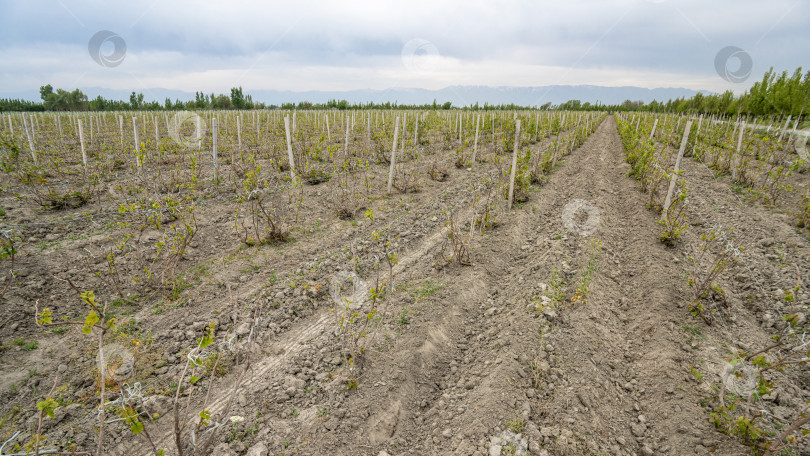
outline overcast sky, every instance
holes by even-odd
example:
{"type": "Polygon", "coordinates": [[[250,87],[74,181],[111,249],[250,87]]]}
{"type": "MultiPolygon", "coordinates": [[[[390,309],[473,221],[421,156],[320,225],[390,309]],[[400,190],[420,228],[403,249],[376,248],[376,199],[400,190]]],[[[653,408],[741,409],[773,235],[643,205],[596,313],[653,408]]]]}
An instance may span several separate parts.
{"type": "Polygon", "coordinates": [[[136,2],[0,0],[0,93],[31,90],[48,83],[61,88],[90,87],[140,90],[158,88],[225,93],[234,85],[246,90],[269,89],[300,91],[403,87],[437,89],[452,85],[525,86],[586,84],[612,86],[668,87],[743,92],[770,67],[792,71],[800,65],[810,66],[810,0],[739,1],[674,0],[512,1],[315,1],[311,0],[267,1],[144,0],[136,2]],[[740,82],[727,81],[719,75],[714,61],[719,52],[730,45],[742,49],[724,67],[740,82]],[[101,44],[93,56],[91,38],[102,30],[113,33],[97,37],[101,44]],[[750,77],[740,67],[750,55],[750,77]],[[116,59],[116,49],[124,60],[116,59]]]}

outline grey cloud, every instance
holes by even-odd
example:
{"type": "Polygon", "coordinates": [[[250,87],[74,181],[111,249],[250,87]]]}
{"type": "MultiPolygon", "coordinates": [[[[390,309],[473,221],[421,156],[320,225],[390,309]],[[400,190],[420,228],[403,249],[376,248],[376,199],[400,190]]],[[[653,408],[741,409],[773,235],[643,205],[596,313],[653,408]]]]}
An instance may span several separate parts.
{"type": "MultiPolygon", "coordinates": [[[[751,54],[755,76],[772,67],[792,70],[801,64],[810,40],[802,22],[810,10],[806,2],[779,0],[765,4],[758,1],[728,1],[667,0],[659,3],[642,0],[583,1],[562,3],[512,0],[504,2],[425,1],[407,2],[245,2],[166,1],[121,4],[93,1],[55,3],[0,0],[0,53],[7,65],[0,74],[0,86],[18,87],[25,80],[66,84],[83,76],[99,86],[108,81],[159,79],[175,85],[184,80],[228,87],[232,82],[220,79],[247,72],[261,73],[271,85],[284,84],[299,71],[312,78],[311,68],[326,69],[320,79],[307,80],[313,89],[340,84],[356,89],[359,73],[365,76],[359,81],[372,87],[397,82],[421,87],[429,81],[422,75],[405,75],[400,58],[403,45],[416,37],[432,42],[444,60],[435,81],[466,77],[465,68],[483,73],[480,79],[508,85],[539,67],[571,69],[568,78],[611,71],[625,73],[623,80],[648,79],[650,75],[667,74],[672,81],[687,73],[699,78],[715,78],[713,57],[724,46],[737,45],[751,54]],[[86,52],[88,39],[99,30],[113,30],[126,40],[128,55],[116,72],[100,73],[86,52]]],[[[550,84],[563,75],[559,73],[547,76],[550,84]]]]}

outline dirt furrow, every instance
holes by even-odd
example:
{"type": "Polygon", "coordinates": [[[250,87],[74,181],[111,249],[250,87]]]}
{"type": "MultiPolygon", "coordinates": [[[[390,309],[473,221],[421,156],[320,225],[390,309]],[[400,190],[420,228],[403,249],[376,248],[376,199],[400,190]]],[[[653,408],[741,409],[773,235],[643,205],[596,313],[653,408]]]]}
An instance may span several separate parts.
{"type": "Polygon", "coordinates": [[[603,243],[599,269],[585,304],[574,304],[547,337],[552,369],[543,384],[543,414],[541,434],[551,449],[561,452],[596,453],[607,450],[615,454],[692,454],[697,447],[711,447],[722,454],[738,454],[745,451],[733,442],[719,439],[698,403],[701,397],[689,382],[689,357],[684,351],[685,339],[678,326],[689,316],[684,307],[684,297],[688,291],[673,260],[673,252],[658,242],[659,229],[654,214],[644,208],[645,202],[634,181],[627,177],[622,148],[613,119],[609,118],[596,133],[595,141],[576,153],[571,159],[580,159],[582,185],[573,187],[572,197],[586,199],[600,209],[600,225],[593,237],[603,243]]]}

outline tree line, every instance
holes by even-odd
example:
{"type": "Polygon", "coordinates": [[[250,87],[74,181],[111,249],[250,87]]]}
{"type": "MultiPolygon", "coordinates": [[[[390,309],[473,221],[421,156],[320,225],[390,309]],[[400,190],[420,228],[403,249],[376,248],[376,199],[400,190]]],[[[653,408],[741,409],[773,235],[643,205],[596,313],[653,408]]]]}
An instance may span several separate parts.
{"type": "MultiPolygon", "coordinates": [[[[655,100],[646,105],[643,101],[626,100],[620,105],[597,105],[599,109],[611,111],[641,111],[731,116],[748,115],[766,117],[775,116],[799,118],[805,118],[810,107],[810,71],[803,73],[800,66],[792,74],[786,71],[777,74],[772,67],[763,75],[762,79],[754,83],[750,89],[737,97],[729,90],[719,94],[705,94],[700,92],[689,98],[683,97],[661,102],[655,100]]],[[[572,100],[558,106],[558,109],[579,110],[593,110],[595,106],[581,105],[579,100],[572,100]]]]}
{"type": "Polygon", "coordinates": [[[718,94],[705,94],[700,92],[689,98],[681,97],[664,102],[655,100],[649,103],[641,101],[625,100],[622,104],[609,105],[571,100],[555,105],[549,102],[539,106],[522,106],[515,104],[474,104],[462,107],[454,107],[451,102],[418,104],[400,104],[396,102],[385,102],[351,103],[346,100],[331,99],[325,103],[314,103],[306,101],[295,103],[283,103],[279,106],[255,101],[239,87],[231,88],[230,95],[196,92],[194,100],[185,101],[166,98],[163,104],[155,101],[145,102],[143,93],[132,92],[128,100],[109,100],[99,96],[91,100],[79,89],[70,91],[59,88],[55,90],[50,84],[40,87],[41,102],[16,99],[0,99],[0,111],[111,111],[144,110],[280,109],[318,110],[411,109],[434,110],[460,109],[479,110],[511,110],[522,109],[592,111],[639,111],[717,115],[792,116],[796,118],[806,116],[810,99],[810,71],[803,73],[800,66],[792,73],[785,71],[777,74],[772,67],[748,90],[737,97],[731,90],[718,94]]]}

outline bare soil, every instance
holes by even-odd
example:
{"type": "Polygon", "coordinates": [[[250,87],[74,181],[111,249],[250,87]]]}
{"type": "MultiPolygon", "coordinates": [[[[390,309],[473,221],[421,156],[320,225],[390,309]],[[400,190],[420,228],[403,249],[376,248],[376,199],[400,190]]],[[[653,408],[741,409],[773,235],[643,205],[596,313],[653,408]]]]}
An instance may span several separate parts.
{"type": "MultiPolygon", "coordinates": [[[[782,301],[779,293],[810,277],[810,243],[786,215],[742,202],[722,179],[716,179],[704,165],[687,158],[683,164],[690,194],[689,228],[681,244],[671,249],[657,241],[661,228],[628,170],[614,119],[609,115],[588,140],[561,161],[542,187],[534,187],[527,202],[500,216],[497,227],[474,240],[471,266],[448,263],[441,254],[446,238],[441,210],[469,206],[470,185],[493,169],[490,162],[468,169],[447,166],[444,183],[425,179],[423,191],[377,199],[373,204],[374,220],[344,221],[333,216],[323,197],[330,184],[306,186],[304,215],[293,242],[243,249],[229,233],[232,206],[212,202],[202,221],[207,227],[194,241],[187,261],[208,266],[187,277],[192,284],[182,304],[119,305],[120,320],[136,319],[138,335],[116,341],[136,356],[132,379],[153,396],[149,405],[160,415],[153,428],[170,430],[169,379],[180,374],[187,352],[209,321],[217,321],[219,340],[245,336],[251,306],[262,305],[256,350],[240,391],[231,394],[234,369],[215,381],[210,409],[215,414],[233,399],[230,415],[245,418],[217,430],[214,455],[506,455],[509,443],[518,454],[559,455],[746,454],[750,452],[739,440],[716,431],[702,402],[713,395],[728,354],[736,350],[764,347],[787,311],[807,314],[810,296],[802,287],[791,304],[782,301]],[[357,388],[346,388],[346,361],[341,357],[330,282],[355,270],[351,257],[360,257],[359,275],[367,287],[374,285],[376,258],[371,232],[387,228],[399,254],[390,291],[380,306],[379,323],[368,337],[357,388]],[[732,227],[748,247],[742,260],[720,279],[730,301],[724,319],[710,327],[688,313],[687,257],[709,227],[732,227]],[[564,208],[579,199],[598,209],[564,220],[564,208]],[[560,305],[538,310],[537,303],[556,289],[561,293],[560,305]],[[586,295],[575,298],[578,285],[588,273],[592,274],[586,295]],[[582,230],[596,216],[593,230],[582,230]]],[[[112,241],[97,225],[62,230],[36,229],[25,242],[43,249],[19,258],[20,282],[0,311],[0,333],[5,350],[0,353],[0,389],[4,441],[16,428],[30,436],[36,426],[35,403],[49,390],[58,372],[67,404],[47,425],[48,442],[73,442],[79,450],[93,448],[93,401],[97,399],[92,342],[74,329],[56,335],[34,325],[33,301],[61,315],[81,313],[68,285],[58,280],[79,277],[85,268],[79,259],[98,257],[112,241]],[[12,343],[20,338],[39,343],[34,351],[12,343]]],[[[810,399],[806,366],[780,373],[779,389],[763,400],[774,415],[810,399]]],[[[144,442],[120,422],[110,423],[108,455],[149,454],[144,442]]],[[[156,436],[166,448],[172,447],[170,432],[156,436]]],[[[459,219],[468,221],[470,213],[461,209],[459,219]]],[[[807,442],[798,453],[810,454],[807,442]]],[[[98,285],[86,277],[85,288],[98,285]]]]}

